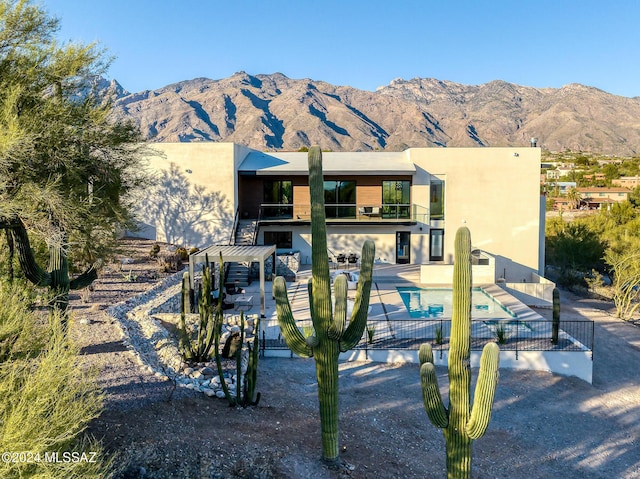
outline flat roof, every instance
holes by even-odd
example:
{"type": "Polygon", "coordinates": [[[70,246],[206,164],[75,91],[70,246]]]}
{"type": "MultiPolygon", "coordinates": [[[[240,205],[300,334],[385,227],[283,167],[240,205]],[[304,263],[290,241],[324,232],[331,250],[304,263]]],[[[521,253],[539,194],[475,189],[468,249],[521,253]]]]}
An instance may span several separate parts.
{"type": "Polygon", "coordinates": [[[277,250],[275,245],[267,246],[235,245],[213,245],[203,249],[192,255],[195,263],[201,263],[205,261],[205,257],[208,256],[209,261],[215,263],[219,261],[220,253],[222,253],[223,262],[255,262],[263,261],[277,250]]]}
{"type": "MultiPolygon", "coordinates": [[[[413,175],[416,171],[414,164],[408,160],[408,156],[405,152],[323,152],[323,173],[329,175],[413,175]]],[[[251,151],[244,159],[238,169],[239,174],[272,175],[308,175],[308,152],[278,152],[270,153],[251,151]]]]}

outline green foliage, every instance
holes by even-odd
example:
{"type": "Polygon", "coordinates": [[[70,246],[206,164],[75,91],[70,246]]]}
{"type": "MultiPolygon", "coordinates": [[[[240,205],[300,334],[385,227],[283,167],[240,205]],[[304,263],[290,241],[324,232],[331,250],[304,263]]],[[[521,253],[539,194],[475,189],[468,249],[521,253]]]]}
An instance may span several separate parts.
{"type": "Polygon", "coordinates": [[[583,283],[584,273],[591,270],[596,264],[601,267],[601,261],[603,257],[606,245],[586,220],[577,219],[571,222],[565,222],[561,219],[549,222],[547,226],[546,251],[547,264],[555,266],[558,270],[557,282],[562,285],[569,286],[583,283]]]}
{"type": "Polygon", "coordinates": [[[636,208],[640,207],[640,186],[637,186],[629,193],[628,198],[634,208],[636,208]]]}
{"type": "Polygon", "coordinates": [[[319,146],[312,146],[309,151],[309,180],[311,200],[312,260],[312,277],[308,284],[310,308],[314,334],[306,338],[296,324],[288,298],[286,282],[283,277],[277,277],[274,282],[274,292],[280,328],[289,348],[298,356],[315,358],[322,436],[322,456],[324,461],[333,464],[339,463],[338,428],[338,354],[354,347],[362,338],[366,325],[371,285],[375,246],[371,240],[363,244],[361,268],[352,315],[347,326],[347,281],[345,275],[340,275],[334,280],[335,312],[333,310],[331,298],[331,283],[327,247],[322,164],[322,154],[319,146]]]}
{"type": "Polygon", "coordinates": [[[495,333],[496,341],[499,345],[502,345],[506,343],[508,338],[508,331],[509,333],[508,327],[504,324],[502,322],[498,321],[496,325],[495,333]]]}
{"type": "Polygon", "coordinates": [[[184,247],[178,247],[175,252],[175,253],[179,258],[180,260],[184,261],[188,260],[189,254],[188,250],[184,247]]]}
{"type": "Polygon", "coordinates": [[[155,243],[150,250],[149,254],[150,258],[154,258],[153,259],[157,258],[161,248],[159,244],[155,243]]]}
{"type": "Polygon", "coordinates": [[[373,345],[375,333],[375,325],[368,325],[367,327],[368,343],[373,345]]]}
{"type": "Polygon", "coordinates": [[[203,268],[202,283],[198,296],[199,323],[194,327],[186,322],[186,316],[190,312],[189,295],[190,282],[188,272],[183,273],[181,311],[181,318],[178,330],[180,350],[185,360],[191,362],[203,362],[209,360],[213,354],[223,390],[230,406],[238,405],[243,407],[259,405],[260,393],[256,393],[259,349],[258,344],[258,337],[260,325],[259,318],[254,321],[254,339],[253,344],[245,340],[245,321],[243,311],[240,317],[240,347],[235,351],[234,356],[236,363],[236,392],[232,394],[226,382],[222,362],[220,348],[220,341],[224,317],[222,305],[224,277],[223,258],[220,254],[218,283],[219,285],[217,306],[213,306],[211,291],[212,275],[208,256],[206,256],[203,268]],[[242,355],[245,342],[248,350],[248,359],[246,373],[242,375],[242,355]]]}
{"type": "MultiPolygon", "coordinates": [[[[187,323],[187,315],[190,311],[189,299],[190,281],[188,272],[183,273],[182,287],[181,318],[178,330],[180,350],[185,360],[191,362],[203,362],[211,359],[211,349],[214,343],[214,337],[216,326],[216,319],[218,314],[222,315],[221,305],[222,299],[218,301],[219,306],[215,311],[216,318],[214,318],[214,308],[212,303],[211,270],[207,257],[203,267],[202,282],[198,294],[198,306],[199,320],[195,327],[187,323]]],[[[220,299],[223,294],[220,290],[220,299]]]]}
{"type": "Polygon", "coordinates": [[[39,354],[44,348],[48,335],[48,324],[43,321],[37,321],[34,315],[29,310],[35,299],[35,293],[22,281],[15,281],[11,284],[0,282],[0,363],[20,359],[25,359],[39,354]]]}
{"type": "MultiPolygon", "coordinates": [[[[0,451],[25,451],[38,452],[42,455],[46,452],[72,452],[79,453],[96,452],[95,462],[48,463],[44,462],[0,462],[0,477],[9,479],[26,478],[102,478],[110,476],[111,459],[105,457],[98,443],[81,439],[81,434],[92,419],[98,416],[102,410],[103,396],[96,384],[94,373],[85,371],[77,365],[78,347],[69,341],[62,329],[60,314],[55,314],[51,323],[52,330],[47,331],[46,346],[43,350],[11,357],[11,360],[0,364],[0,451]]],[[[0,318],[22,317],[24,323],[37,324],[37,317],[27,308],[26,303],[9,303],[3,299],[19,297],[18,291],[2,288],[0,305],[0,318]]],[[[24,328],[20,332],[17,341],[24,346],[42,344],[41,331],[24,328]]]]}
{"type": "Polygon", "coordinates": [[[449,408],[444,406],[437,379],[432,349],[429,343],[422,344],[419,353],[421,381],[424,407],[431,422],[437,427],[443,429],[447,453],[447,473],[449,479],[467,479],[471,477],[471,442],[483,436],[490,420],[494,396],[498,381],[499,347],[494,343],[487,344],[482,352],[479,376],[477,382],[473,408],[471,402],[470,343],[471,339],[471,288],[472,284],[471,249],[471,238],[468,228],[462,227],[456,232],[453,289],[453,309],[451,325],[450,347],[448,356],[449,390],[449,408]]]}
{"type": "Polygon", "coordinates": [[[442,324],[439,324],[435,329],[435,340],[436,344],[440,345],[443,344],[443,329],[442,324]]]}
{"type": "Polygon", "coordinates": [[[104,72],[108,62],[103,51],[94,44],[84,45],[72,43],[61,45],[56,42],[54,36],[59,27],[58,21],[47,16],[42,7],[28,0],[0,0],[0,147],[0,229],[8,222],[18,221],[26,225],[33,236],[64,248],[68,258],[82,269],[102,258],[107,258],[115,245],[117,232],[122,228],[132,226],[135,207],[129,194],[149,181],[141,162],[149,152],[135,126],[114,122],[108,99],[98,97],[95,90],[96,76],[104,72]]]}
{"type": "Polygon", "coordinates": [[[630,201],[625,201],[621,202],[612,204],[608,211],[602,213],[608,216],[610,222],[617,226],[623,225],[630,222],[638,216],[638,213],[630,201]]]}

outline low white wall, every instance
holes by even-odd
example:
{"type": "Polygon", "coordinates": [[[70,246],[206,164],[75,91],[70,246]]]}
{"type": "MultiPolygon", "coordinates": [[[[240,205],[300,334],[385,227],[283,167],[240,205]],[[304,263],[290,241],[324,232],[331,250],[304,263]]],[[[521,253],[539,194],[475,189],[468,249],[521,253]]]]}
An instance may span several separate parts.
{"type": "Polygon", "coordinates": [[[503,289],[528,306],[543,308],[551,308],[553,299],[552,295],[555,284],[547,279],[534,273],[532,273],[531,282],[523,283],[497,283],[503,289]]]}
{"type": "MultiPolygon", "coordinates": [[[[593,362],[590,351],[500,351],[500,369],[546,371],[565,376],[574,376],[591,384],[592,378],[593,362]]],[[[339,359],[345,361],[367,361],[387,363],[419,363],[417,350],[366,350],[356,349],[341,354],[339,359]]],[[[434,363],[438,366],[447,366],[448,360],[448,350],[441,351],[434,350],[434,363]]],[[[268,350],[264,352],[266,357],[291,357],[292,353],[288,350],[268,350]]],[[[480,364],[481,351],[471,351],[471,367],[477,368],[480,364]]]]}

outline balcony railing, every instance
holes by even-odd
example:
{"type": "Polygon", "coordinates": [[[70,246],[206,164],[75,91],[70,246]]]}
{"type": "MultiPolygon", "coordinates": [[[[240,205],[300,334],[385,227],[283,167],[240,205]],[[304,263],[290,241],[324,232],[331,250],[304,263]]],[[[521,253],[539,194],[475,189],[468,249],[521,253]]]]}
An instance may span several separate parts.
{"type": "MultiPolygon", "coordinates": [[[[414,204],[362,204],[342,203],[340,204],[325,204],[325,212],[327,221],[363,221],[367,222],[378,221],[407,221],[428,223],[429,217],[428,208],[414,204]]],[[[283,220],[308,222],[311,218],[311,205],[307,204],[261,204],[259,216],[261,221],[279,221],[283,220]]]]}

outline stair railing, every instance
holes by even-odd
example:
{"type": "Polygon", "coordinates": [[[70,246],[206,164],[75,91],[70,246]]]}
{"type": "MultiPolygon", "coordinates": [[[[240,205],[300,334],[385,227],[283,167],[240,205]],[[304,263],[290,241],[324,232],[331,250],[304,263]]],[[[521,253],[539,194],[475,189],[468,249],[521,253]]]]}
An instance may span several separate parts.
{"type": "Polygon", "coordinates": [[[234,245],[235,243],[235,239],[236,231],[238,227],[239,223],[239,206],[238,206],[235,212],[234,218],[232,226],[229,240],[228,244],[230,245],[234,245]]]}
{"type": "Polygon", "coordinates": [[[253,233],[252,243],[252,245],[256,245],[258,236],[262,213],[262,208],[259,208],[257,221],[256,219],[254,229],[253,233]]]}

